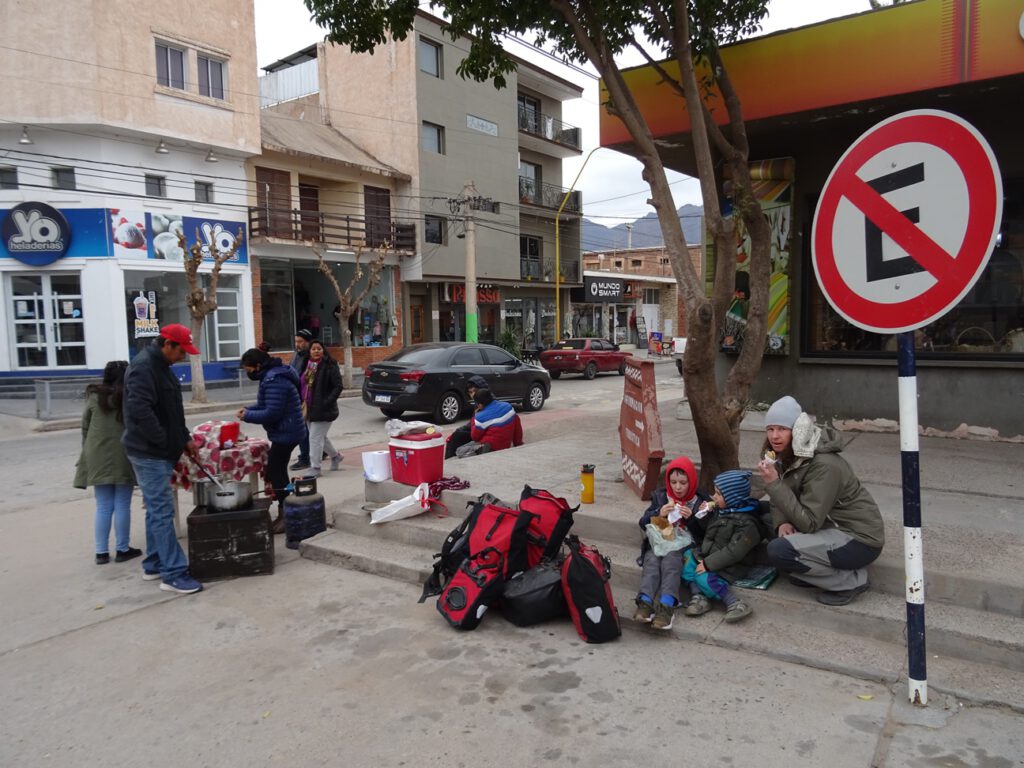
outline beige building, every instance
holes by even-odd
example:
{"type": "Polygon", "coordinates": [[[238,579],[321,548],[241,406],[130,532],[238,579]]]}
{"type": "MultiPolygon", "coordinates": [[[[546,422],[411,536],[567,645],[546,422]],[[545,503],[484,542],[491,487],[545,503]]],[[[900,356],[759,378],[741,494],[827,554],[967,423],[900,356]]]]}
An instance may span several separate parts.
{"type": "MultiPolygon", "coordinates": [[[[415,251],[399,258],[404,342],[465,338],[466,217],[471,215],[475,222],[480,341],[497,341],[506,327],[529,347],[552,342],[555,337],[555,213],[566,200],[559,226],[559,282],[566,303],[570,286],[579,285],[580,196],[562,188],[562,159],[580,154],[580,130],[561,121],[562,102],[580,97],[583,89],[522,60],[504,89],[460,78],[455,70],[469,49],[465,41],[452,41],[442,33],[440,20],[420,11],[413,32],[404,41],[388,40],[371,54],[353,54],[349,49],[319,43],[269,66],[261,84],[261,101],[275,110],[336,129],[376,163],[395,172],[368,197],[367,183],[351,188],[345,202],[357,216],[371,210],[396,225],[415,224],[415,251]],[[476,202],[467,204],[464,184],[474,182],[476,202]]],[[[293,177],[290,196],[293,202],[302,196],[293,177]]]]}
{"type": "Polygon", "coordinates": [[[210,250],[238,245],[234,258],[225,264],[218,297],[221,307],[204,325],[199,343],[210,377],[218,377],[218,362],[235,360],[254,337],[246,231],[247,201],[245,158],[260,152],[253,7],[226,0],[179,3],[172,12],[154,3],[7,3],[0,32],[0,213],[0,372],[29,376],[51,373],[96,373],[108,360],[129,358],[155,335],[158,325],[188,321],[181,250],[177,246],[177,231],[210,250]]]}
{"type": "MultiPolygon", "coordinates": [[[[652,339],[668,341],[675,336],[686,336],[685,306],[680,296],[668,254],[664,246],[649,248],[634,248],[583,253],[582,258],[584,273],[584,288],[574,292],[571,314],[574,333],[578,335],[594,335],[608,338],[617,344],[633,344],[644,349],[652,339]],[[594,284],[600,285],[600,291],[588,290],[594,284]]],[[[702,249],[698,244],[688,247],[690,258],[698,274],[702,274],[702,249]]]]}

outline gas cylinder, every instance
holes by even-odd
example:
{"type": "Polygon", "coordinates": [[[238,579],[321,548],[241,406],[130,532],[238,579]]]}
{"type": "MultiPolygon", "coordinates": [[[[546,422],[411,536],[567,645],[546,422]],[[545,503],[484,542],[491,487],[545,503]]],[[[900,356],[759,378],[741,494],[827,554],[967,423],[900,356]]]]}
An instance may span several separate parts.
{"type": "Polygon", "coordinates": [[[293,493],[284,499],[283,510],[285,526],[285,546],[290,549],[298,549],[299,542],[326,530],[326,510],[324,497],[317,492],[316,478],[293,479],[293,493]]]}
{"type": "Polygon", "coordinates": [[[595,478],[594,476],[595,466],[591,464],[583,464],[580,471],[581,492],[580,501],[586,504],[594,503],[595,498],[594,487],[595,478]]]}

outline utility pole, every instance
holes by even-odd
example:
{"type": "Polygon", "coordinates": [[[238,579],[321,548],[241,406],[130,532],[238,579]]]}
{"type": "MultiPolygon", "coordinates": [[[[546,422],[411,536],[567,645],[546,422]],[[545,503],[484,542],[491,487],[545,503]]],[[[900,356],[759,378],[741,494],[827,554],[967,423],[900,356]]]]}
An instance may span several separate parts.
{"type": "Polygon", "coordinates": [[[633,223],[627,223],[625,226],[627,230],[627,250],[632,250],[632,235],[633,223]]]}
{"type": "Polygon", "coordinates": [[[465,329],[467,342],[477,342],[479,338],[478,331],[478,313],[477,300],[475,222],[474,211],[482,210],[498,214],[500,205],[489,198],[480,197],[472,179],[465,183],[461,197],[447,200],[453,213],[462,211],[466,244],[465,287],[465,329]]]}

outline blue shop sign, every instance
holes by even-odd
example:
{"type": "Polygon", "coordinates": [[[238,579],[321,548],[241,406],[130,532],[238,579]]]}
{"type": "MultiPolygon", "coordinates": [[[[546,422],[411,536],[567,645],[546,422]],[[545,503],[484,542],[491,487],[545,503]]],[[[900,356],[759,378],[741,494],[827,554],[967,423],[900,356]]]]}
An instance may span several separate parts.
{"type": "Polygon", "coordinates": [[[106,209],[69,209],[62,211],[40,202],[25,202],[3,212],[0,227],[0,257],[10,257],[32,267],[48,266],[62,258],[104,257],[109,255],[109,247],[106,209]]]}

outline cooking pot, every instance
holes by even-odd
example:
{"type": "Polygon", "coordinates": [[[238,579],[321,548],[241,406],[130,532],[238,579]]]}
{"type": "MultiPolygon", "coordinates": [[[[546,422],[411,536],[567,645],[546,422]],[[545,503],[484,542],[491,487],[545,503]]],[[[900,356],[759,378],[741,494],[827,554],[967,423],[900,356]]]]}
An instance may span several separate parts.
{"type": "Polygon", "coordinates": [[[249,508],[252,502],[252,487],[249,480],[238,481],[230,480],[220,480],[220,488],[210,481],[202,480],[196,482],[196,504],[215,511],[232,511],[249,508]]]}

